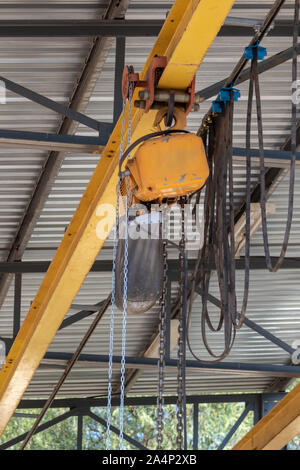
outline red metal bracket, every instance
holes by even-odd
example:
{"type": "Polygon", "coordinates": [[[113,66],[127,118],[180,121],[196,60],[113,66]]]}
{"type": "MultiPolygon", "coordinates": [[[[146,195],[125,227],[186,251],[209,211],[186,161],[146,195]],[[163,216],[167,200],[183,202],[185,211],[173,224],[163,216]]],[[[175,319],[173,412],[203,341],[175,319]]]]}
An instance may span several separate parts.
{"type": "MultiPolygon", "coordinates": [[[[167,58],[163,56],[161,57],[157,56],[153,58],[147,71],[144,80],[140,80],[139,74],[134,72],[133,66],[125,66],[123,71],[122,84],[122,95],[124,100],[129,97],[129,83],[131,83],[133,90],[137,87],[146,89],[148,93],[144,101],[144,107],[143,105],[144,112],[148,112],[151,108],[154,102],[156,88],[163,71],[167,64],[167,58]]],[[[188,114],[193,106],[195,95],[195,77],[187,91],[190,97],[189,102],[185,106],[185,113],[188,114]]]]}
{"type": "Polygon", "coordinates": [[[128,98],[129,90],[129,83],[131,83],[134,89],[135,87],[144,88],[149,91],[149,97],[146,101],[145,113],[149,111],[153,103],[154,99],[154,95],[156,86],[163,71],[167,64],[167,58],[163,57],[156,56],[152,60],[148,69],[145,76],[145,80],[139,80],[139,74],[134,72],[133,66],[125,66],[123,73],[122,88],[122,93],[123,99],[128,98]]]}
{"type": "Polygon", "coordinates": [[[195,76],[190,86],[187,90],[188,94],[190,95],[190,99],[189,103],[187,103],[185,111],[186,115],[188,115],[192,108],[194,104],[195,96],[195,76]]]}

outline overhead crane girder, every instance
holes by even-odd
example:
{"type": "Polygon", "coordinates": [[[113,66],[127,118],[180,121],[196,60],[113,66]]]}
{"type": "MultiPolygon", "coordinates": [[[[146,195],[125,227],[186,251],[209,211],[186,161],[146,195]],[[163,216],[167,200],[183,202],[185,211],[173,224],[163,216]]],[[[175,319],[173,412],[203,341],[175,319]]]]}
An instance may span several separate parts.
{"type": "MultiPolygon", "coordinates": [[[[103,245],[114,223],[113,216],[107,223],[107,235],[100,239],[97,233],[97,226],[103,216],[99,209],[100,205],[116,203],[116,190],[121,131],[121,119],[119,119],[103,152],[101,158],[41,285],[10,351],[0,374],[0,436],[3,431],[24,393],[55,334],[103,245]]],[[[142,80],[154,55],[167,56],[167,65],[158,83],[158,87],[185,90],[190,84],[207,51],[222,25],[235,0],[176,0],[169,14],[141,73],[142,80]]],[[[146,113],[134,107],[132,115],[133,141],[151,131],[154,119],[154,110],[146,113]]],[[[133,100],[137,97],[136,89],[133,100]]]]}

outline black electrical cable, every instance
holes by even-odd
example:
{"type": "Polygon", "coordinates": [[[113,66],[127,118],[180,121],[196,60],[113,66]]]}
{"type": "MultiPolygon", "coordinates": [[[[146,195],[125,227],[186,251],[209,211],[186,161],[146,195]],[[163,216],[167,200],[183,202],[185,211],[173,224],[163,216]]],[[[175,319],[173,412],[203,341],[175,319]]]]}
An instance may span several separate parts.
{"type": "Polygon", "coordinates": [[[121,177],[122,175],[121,171],[123,163],[130,154],[134,148],[145,141],[150,139],[153,138],[165,135],[177,133],[190,133],[189,131],[177,129],[165,129],[167,130],[159,131],[145,135],[138,139],[132,144],[127,148],[120,159],[119,166],[119,170],[121,177]]]}
{"type": "MultiPolygon", "coordinates": [[[[233,184],[232,146],[232,120],[233,106],[225,105],[230,115],[227,132],[219,128],[224,126],[224,118],[221,124],[217,121],[223,117],[211,119],[212,123],[209,128],[209,141],[208,148],[210,171],[210,176],[206,184],[205,201],[205,220],[204,243],[203,247],[199,254],[192,279],[192,285],[189,304],[187,339],[189,349],[194,358],[204,363],[218,362],[228,355],[232,347],[237,329],[242,327],[248,302],[250,275],[250,224],[251,202],[251,158],[250,154],[251,122],[254,86],[256,93],[261,165],[261,180],[264,175],[262,122],[257,67],[257,50],[254,46],[254,58],[251,63],[251,74],[249,88],[246,128],[246,213],[245,242],[245,266],[244,289],[241,312],[237,314],[235,279],[235,250],[234,227],[233,184]],[[191,319],[191,309],[196,286],[201,282],[202,300],[202,306],[201,325],[203,342],[210,355],[217,359],[214,361],[204,361],[195,355],[191,347],[189,337],[189,330],[191,319]],[[213,327],[207,309],[208,294],[211,272],[204,269],[214,256],[220,289],[221,305],[221,311],[217,327],[213,327]],[[213,331],[219,331],[224,324],[225,346],[223,353],[217,357],[208,346],[206,336],[205,323],[213,331]],[[223,159],[223,166],[214,160],[220,143],[224,146],[223,159]],[[226,201],[227,197],[226,190],[228,181],[229,197],[229,231],[226,212],[227,206],[226,201]],[[229,318],[231,324],[229,329],[229,318]]],[[[292,210],[296,148],[296,106],[293,102],[292,147],[290,186],[288,218],[286,231],[282,251],[276,266],[271,270],[276,270],[283,261],[287,246],[292,218],[292,210]]],[[[294,52],[293,57],[293,84],[297,77],[296,71],[299,0],[296,0],[293,41],[294,52]]],[[[274,18],[284,2],[276,1],[268,16],[274,18]]],[[[262,220],[265,214],[265,198],[262,188],[262,220]]],[[[257,45],[268,28],[266,19],[264,26],[264,31],[256,40],[257,45]]],[[[267,237],[267,232],[265,228],[263,237],[267,237]]],[[[267,248],[269,243],[264,243],[267,248]]]]}
{"type": "MultiPolygon", "coordinates": [[[[262,120],[262,114],[260,94],[257,64],[257,55],[253,60],[253,65],[255,72],[255,88],[257,111],[258,135],[259,145],[260,167],[261,205],[262,227],[265,254],[268,270],[275,273],[280,267],[285,257],[288,245],[290,235],[293,216],[295,176],[296,150],[297,145],[296,120],[297,109],[295,99],[292,99],[292,118],[291,141],[290,179],[289,185],[288,208],[288,212],[284,238],[280,254],[274,266],[272,264],[268,239],[268,233],[266,215],[266,201],[265,178],[264,155],[263,133],[262,120]]],[[[293,48],[292,71],[292,79],[293,89],[295,89],[297,81],[297,44],[298,36],[299,14],[299,6],[300,0],[295,0],[295,7],[293,33],[293,48]]]]}
{"type": "Polygon", "coordinates": [[[207,364],[221,361],[230,353],[235,337],[235,326],[231,316],[232,308],[236,309],[235,290],[235,271],[234,242],[229,243],[228,234],[227,193],[227,182],[229,182],[229,218],[232,224],[234,223],[232,149],[232,128],[233,96],[231,102],[227,103],[223,114],[213,118],[209,131],[208,152],[208,161],[210,169],[210,173],[205,189],[205,218],[204,243],[199,255],[194,273],[187,322],[187,345],[193,357],[200,362],[207,364]],[[203,360],[196,355],[192,348],[189,336],[191,319],[191,309],[194,291],[197,284],[201,284],[202,296],[201,331],[204,347],[215,360],[203,360]],[[220,288],[221,308],[218,324],[215,328],[208,312],[208,294],[212,270],[205,269],[214,258],[220,288]],[[206,330],[206,325],[213,332],[220,331],[224,326],[224,348],[222,354],[216,355],[209,346],[206,330]]]}
{"type": "Polygon", "coordinates": [[[241,310],[241,314],[235,316],[235,323],[236,329],[240,329],[242,327],[246,313],[249,293],[250,271],[250,228],[251,194],[251,123],[253,99],[254,75],[255,71],[252,63],[251,66],[251,70],[248,94],[247,114],[246,125],[246,195],[245,226],[245,264],[244,287],[244,292],[241,310]]]}

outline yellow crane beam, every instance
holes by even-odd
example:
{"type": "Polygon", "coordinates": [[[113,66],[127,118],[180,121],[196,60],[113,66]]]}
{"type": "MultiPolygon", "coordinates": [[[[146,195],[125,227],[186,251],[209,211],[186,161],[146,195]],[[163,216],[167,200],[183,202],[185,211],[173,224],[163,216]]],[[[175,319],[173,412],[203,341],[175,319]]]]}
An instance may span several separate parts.
{"type": "MultiPolygon", "coordinates": [[[[98,254],[114,223],[114,216],[106,220],[106,234],[100,236],[96,226],[103,221],[105,204],[115,205],[121,128],[121,119],[119,119],[78,207],[55,255],[11,349],[0,374],[0,436],[3,431],[24,393],[46,351],[98,254]]],[[[154,55],[167,56],[167,66],[159,82],[159,87],[185,90],[189,85],[203,58],[223,23],[235,0],[176,0],[168,16],[142,71],[141,78],[143,78],[154,55]]],[[[142,110],[133,108],[132,117],[133,140],[151,131],[154,119],[153,110],[145,114],[142,110]]],[[[134,99],[138,96],[135,92],[134,99]]]]}
{"type": "Polygon", "coordinates": [[[300,431],[300,384],[299,384],[291,391],[265,416],[246,434],[243,439],[234,446],[233,450],[280,450],[294,438],[300,431]]]}

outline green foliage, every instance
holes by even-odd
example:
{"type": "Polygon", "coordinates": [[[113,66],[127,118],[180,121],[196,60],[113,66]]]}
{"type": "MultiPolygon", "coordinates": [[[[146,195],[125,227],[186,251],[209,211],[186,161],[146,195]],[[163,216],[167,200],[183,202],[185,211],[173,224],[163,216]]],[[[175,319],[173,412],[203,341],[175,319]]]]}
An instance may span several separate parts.
{"type": "MultiPolygon", "coordinates": [[[[231,404],[209,404],[199,405],[199,449],[217,449],[221,442],[244,409],[244,404],[239,403],[231,404]]],[[[130,406],[125,409],[125,423],[124,432],[131,437],[150,449],[156,449],[156,406],[147,406],[134,407],[130,406]]],[[[76,449],[77,441],[77,417],[71,417],[34,436],[28,444],[27,449],[34,450],[49,450],[76,449]]],[[[90,450],[95,449],[102,450],[106,449],[106,429],[89,417],[84,417],[83,424],[83,449],[90,450]]],[[[167,404],[164,408],[165,413],[164,422],[164,450],[176,450],[176,406],[167,404]]],[[[0,440],[0,444],[5,442],[23,433],[28,432],[34,422],[32,418],[15,418],[11,419],[9,424],[0,440]]],[[[249,414],[225,448],[229,449],[252,427],[252,413],[249,414]]],[[[188,448],[193,449],[193,405],[187,405],[188,448]]],[[[60,409],[50,409],[44,418],[43,423],[56,417],[68,410],[60,409]]],[[[119,428],[119,409],[115,408],[112,415],[112,424],[119,428]]],[[[118,449],[118,436],[111,432],[111,449],[118,449]]],[[[106,420],[106,410],[102,408],[94,408],[93,412],[106,420]]],[[[124,449],[135,449],[132,445],[124,440],[124,449]]],[[[12,450],[20,449],[20,443],[11,447],[12,450]]],[[[26,413],[38,413],[38,410],[27,410],[26,413]]]]}
{"type": "MultiPolygon", "coordinates": [[[[76,449],[77,441],[77,417],[71,417],[44,431],[33,436],[27,447],[30,450],[53,450],[76,449]]],[[[0,444],[29,431],[34,423],[35,419],[33,418],[21,418],[13,417],[10,421],[6,429],[0,439],[0,444]]],[[[49,409],[42,422],[43,423],[49,421],[69,410],[63,409],[49,409]]],[[[26,410],[26,413],[32,414],[30,413],[38,414],[40,410],[34,409],[30,410],[26,410]]],[[[11,450],[16,450],[20,448],[21,442],[9,448],[11,450]]]]}

